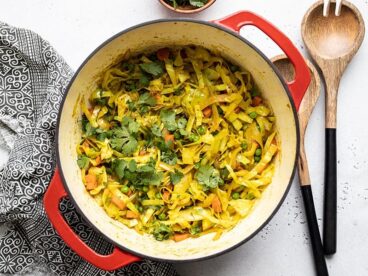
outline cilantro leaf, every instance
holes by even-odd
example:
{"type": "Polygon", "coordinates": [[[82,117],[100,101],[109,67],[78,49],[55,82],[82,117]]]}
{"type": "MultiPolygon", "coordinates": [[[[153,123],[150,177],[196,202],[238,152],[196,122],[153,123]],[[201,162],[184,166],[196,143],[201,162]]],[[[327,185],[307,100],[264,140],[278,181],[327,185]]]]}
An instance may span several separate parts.
{"type": "Polygon", "coordinates": [[[90,160],[87,156],[83,155],[82,155],[78,157],[77,162],[78,165],[80,169],[86,169],[88,167],[90,160]]]}
{"type": "Polygon", "coordinates": [[[124,126],[129,128],[128,129],[129,133],[133,134],[138,132],[139,128],[140,127],[138,123],[134,121],[131,117],[127,116],[123,118],[121,123],[123,127],[124,126]]]}
{"type": "Polygon", "coordinates": [[[152,75],[155,77],[157,77],[163,74],[164,72],[164,71],[163,67],[161,63],[153,62],[149,62],[151,63],[146,63],[140,64],[140,67],[143,71],[152,75]]]}
{"type": "Polygon", "coordinates": [[[131,111],[135,111],[136,109],[136,104],[135,103],[131,101],[127,101],[127,105],[129,110],[131,111]]]}
{"type": "Polygon", "coordinates": [[[189,0],[190,5],[194,6],[195,7],[202,7],[206,4],[208,0],[189,0]]]}
{"type": "Polygon", "coordinates": [[[85,130],[84,128],[85,134],[87,136],[92,136],[96,134],[96,128],[92,127],[92,126],[88,121],[85,126],[85,130]]]}
{"type": "Polygon", "coordinates": [[[171,165],[175,165],[177,163],[178,159],[178,158],[175,152],[170,150],[165,151],[161,152],[161,160],[167,164],[171,165]]]}
{"type": "Polygon", "coordinates": [[[161,120],[163,123],[166,129],[170,131],[175,131],[177,128],[177,124],[175,120],[175,115],[176,117],[175,111],[171,110],[161,110],[160,115],[161,120]]]}
{"type": "Polygon", "coordinates": [[[151,158],[151,160],[145,164],[138,167],[136,161],[132,160],[130,161],[126,161],[122,159],[115,159],[112,163],[112,171],[121,179],[128,180],[129,184],[134,186],[138,188],[143,186],[152,185],[158,186],[161,184],[164,175],[163,172],[157,172],[155,168],[156,164],[155,160],[151,158]]]}
{"type": "Polygon", "coordinates": [[[180,181],[183,177],[185,175],[181,172],[177,170],[176,169],[174,173],[170,173],[170,180],[174,185],[180,182],[180,181]]]}
{"type": "Polygon", "coordinates": [[[140,96],[138,100],[138,104],[142,105],[155,106],[156,104],[156,99],[149,93],[147,92],[141,95],[140,96]]]}
{"type": "Polygon", "coordinates": [[[161,241],[169,239],[172,234],[172,229],[168,226],[164,224],[160,223],[161,224],[157,224],[154,229],[152,234],[156,240],[161,241]]]}
{"type": "Polygon", "coordinates": [[[123,178],[125,174],[124,172],[127,166],[127,162],[125,160],[115,159],[112,164],[112,168],[116,175],[121,179],[123,178]]]}
{"type": "Polygon", "coordinates": [[[130,124],[129,122],[128,128],[129,132],[133,134],[133,133],[137,133],[139,131],[139,127],[140,127],[138,123],[136,122],[131,122],[130,124]]]}
{"type": "Polygon", "coordinates": [[[128,166],[129,171],[134,172],[137,170],[137,166],[136,161],[132,159],[129,163],[128,166]]]}
{"type": "Polygon", "coordinates": [[[219,171],[213,167],[209,165],[203,165],[205,166],[200,166],[198,170],[195,175],[195,177],[199,183],[199,184],[203,185],[203,187],[205,191],[213,188],[219,187],[218,186],[223,184],[223,180],[221,179],[219,171]]]}
{"type": "Polygon", "coordinates": [[[162,135],[162,133],[158,124],[153,124],[151,128],[151,130],[152,134],[158,137],[161,137],[162,135]]]}
{"type": "Polygon", "coordinates": [[[163,178],[163,172],[159,172],[151,174],[149,178],[146,178],[147,182],[147,185],[152,185],[159,186],[163,178]]]}
{"type": "Polygon", "coordinates": [[[129,127],[130,128],[132,128],[130,130],[136,130],[136,126],[134,123],[136,122],[133,122],[129,123],[128,128],[124,127],[118,128],[113,129],[113,135],[114,137],[110,139],[111,147],[116,150],[121,151],[123,154],[128,155],[132,154],[136,149],[138,145],[138,142],[134,136],[132,135],[133,131],[129,131],[129,127]],[[130,125],[133,124],[132,126],[130,125]]]}
{"type": "Polygon", "coordinates": [[[142,87],[147,87],[149,85],[150,81],[149,75],[148,77],[146,74],[143,74],[140,76],[139,83],[142,87]]]}

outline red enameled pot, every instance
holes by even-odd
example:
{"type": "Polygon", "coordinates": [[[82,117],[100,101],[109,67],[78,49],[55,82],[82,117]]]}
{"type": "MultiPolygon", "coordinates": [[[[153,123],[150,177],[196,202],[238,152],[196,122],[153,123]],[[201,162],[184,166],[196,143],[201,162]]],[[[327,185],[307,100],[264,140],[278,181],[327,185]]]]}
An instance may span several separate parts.
{"type": "Polygon", "coordinates": [[[265,226],[277,211],[286,196],[294,175],[298,153],[299,139],[297,110],[310,81],[309,71],[302,56],[290,40],[272,24],[254,13],[247,11],[241,11],[222,19],[209,22],[187,19],[156,20],[137,25],[121,32],[106,41],[93,52],[80,67],[70,83],[60,108],[57,126],[57,169],[44,198],[45,209],[53,226],[68,246],[87,261],[104,270],[113,270],[133,262],[138,261],[140,257],[172,262],[200,260],[216,256],[229,251],[248,241],[265,226]],[[269,103],[276,117],[276,125],[281,150],[275,161],[275,172],[272,183],[267,187],[249,215],[241,221],[231,230],[223,234],[220,239],[213,241],[212,233],[195,239],[190,238],[178,243],[171,240],[161,242],[157,241],[150,235],[141,235],[108,216],[105,212],[86,191],[81,179],[80,171],[76,162],[77,158],[76,147],[81,138],[80,121],[80,113],[75,111],[75,106],[81,96],[88,97],[95,88],[102,72],[121,58],[126,51],[139,52],[178,45],[187,45],[190,44],[199,45],[221,53],[223,57],[239,65],[249,71],[263,96],[269,103]],[[109,241],[116,247],[111,254],[104,256],[97,253],[85,244],[73,231],[64,219],[58,208],[60,200],[68,196],[86,220],[109,241]],[[258,28],[271,38],[284,52],[292,62],[295,68],[295,79],[287,84],[268,58],[258,49],[239,35],[240,28],[247,25],[252,25],[258,28]]]}

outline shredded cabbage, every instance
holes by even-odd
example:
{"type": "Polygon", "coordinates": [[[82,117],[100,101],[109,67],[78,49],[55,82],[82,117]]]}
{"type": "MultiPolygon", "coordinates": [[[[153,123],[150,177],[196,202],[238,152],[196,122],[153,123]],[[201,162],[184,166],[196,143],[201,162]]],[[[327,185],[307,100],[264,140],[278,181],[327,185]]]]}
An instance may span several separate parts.
{"type": "Polygon", "coordinates": [[[81,99],[82,126],[82,137],[77,149],[79,166],[86,189],[105,210],[108,215],[138,232],[151,234],[159,241],[166,239],[181,240],[185,237],[197,237],[214,232],[214,239],[220,238],[221,234],[233,228],[240,220],[248,215],[266,187],[272,182],[275,156],[279,150],[275,128],[275,118],[270,108],[255,87],[249,73],[203,47],[186,46],[174,48],[163,48],[154,53],[142,54],[124,59],[121,63],[106,71],[96,90],[92,91],[89,100],[81,99]]]}

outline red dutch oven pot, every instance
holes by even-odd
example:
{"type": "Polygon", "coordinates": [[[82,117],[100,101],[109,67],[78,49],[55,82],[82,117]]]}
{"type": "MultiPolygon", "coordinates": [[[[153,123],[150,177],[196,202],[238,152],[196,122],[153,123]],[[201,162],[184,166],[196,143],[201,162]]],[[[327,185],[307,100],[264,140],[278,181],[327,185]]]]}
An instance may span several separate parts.
{"type": "Polygon", "coordinates": [[[193,261],[213,257],[233,249],[249,240],[265,226],[280,207],[290,187],[294,174],[298,155],[299,137],[297,110],[310,81],[309,71],[302,56],[290,40],[272,24],[252,12],[241,11],[222,19],[210,22],[187,19],[159,20],[145,23],[132,27],[112,37],[95,50],[78,69],[69,85],[60,108],[57,125],[57,168],[44,198],[45,208],[51,222],[58,233],[70,248],[83,258],[95,266],[105,270],[114,270],[133,262],[140,260],[140,257],[171,262],[193,261]],[[81,138],[80,122],[80,114],[76,114],[74,108],[80,96],[88,97],[95,87],[102,72],[121,58],[126,51],[139,52],[170,46],[189,44],[200,45],[219,52],[227,59],[241,66],[250,72],[263,96],[271,106],[276,118],[276,123],[281,151],[275,162],[275,172],[272,183],[265,190],[248,217],[239,222],[236,227],[222,235],[220,239],[213,241],[211,234],[194,239],[190,238],[178,243],[171,240],[160,242],[148,235],[141,235],[109,217],[105,212],[86,191],[81,179],[80,171],[76,163],[77,155],[75,149],[81,138]],[[59,203],[62,198],[69,196],[78,210],[90,224],[116,247],[110,255],[100,255],[84,243],[65,221],[59,210],[59,203]],[[247,25],[253,25],[265,33],[284,51],[295,67],[295,79],[287,84],[268,58],[258,49],[239,35],[240,28],[247,25]]]}

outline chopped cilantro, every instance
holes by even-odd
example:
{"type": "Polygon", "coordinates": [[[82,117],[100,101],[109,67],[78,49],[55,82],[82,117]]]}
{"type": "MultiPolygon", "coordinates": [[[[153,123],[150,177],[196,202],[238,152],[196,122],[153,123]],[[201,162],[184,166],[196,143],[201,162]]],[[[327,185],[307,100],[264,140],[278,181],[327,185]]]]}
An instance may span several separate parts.
{"type": "Polygon", "coordinates": [[[139,126],[139,124],[135,122],[130,118],[129,117],[125,117],[122,122],[122,127],[113,129],[112,132],[112,138],[110,139],[111,147],[116,150],[121,152],[126,155],[129,155],[133,153],[136,149],[138,145],[138,141],[134,135],[138,132],[139,126]]]}
{"type": "Polygon", "coordinates": [[[162,133],[158,124],[153,124],[151,128],[151,130],[152,134],[153,134],[158,137],[161,137],[162,135],[162,133]]]}
{"type": "Polygon", "coordinates": [[[156,99],[149,93],[147,92],[141,95],[140,96],[138,100],[138,104],[142,105],[155,106],[156,104],[156,99]]]}
{"type": "Polygon", "coordinates": [[[177,163],[178,159],[178,158],[175,152],[171,150],[166,150],[168,151],[163,151],[161,154],[161,160],[166,163],[170,165],[175,165],[177,163]]]}
{"type": "Polygon", "coordinates": [[[136,111],[136,104],[135,103],[131,101],[127,101],[127,105],[129,110],[132,111],[136,111]]]}
{"type": "Polygon", "coordinates": [[[86,169],[88,167],[90,160],[87,156],[83,155],[82,155],[78,157],[77,162],[78,166],[82,169],[86,169]]]}
{"type": "Polygon", "coordinates": [[[152,185],[159,186],[163,178],[163,172],[156,172],[155,165],[155,161],[152,159],[147,163],[139,167],[134,160],[128,161],[121,159],[115,159],[113,162],[112,168],[115,173],[119,178],[119,179],[123,179],[128,180],[130,184],[137,188],[142,189],[142,186],[152,185]]]}
{"type": "Polygon", "coordinates": [[[177,128],[177,124],[175,119],[176,113],[175,115],[175,111],[171,110],[161,110],[160,115],[161,120],[163,123],[166,129],[170,131],[175,131],[177,128]]]}
{"type": "Polygon", "coordinates": [[[211,189],[211,188],[215,188],[223,184],[223,180],[221,179],[219,171],[213,167],[209,165],[203,165],[205,166],[200,166],[198,170],[195,175],[195,177],[199,183],[199,184],[203,185],[203,187],[205,191],[211,189]]]}
{"type": "Polygon", "coordinates": [[[202,7],[209,1],[207,0],[189,0],[190,5],[194,6],[195,7],[199,7],[197,8],[202,7]]]}
{"type": "Polygon", "coordinates": [[[161,241],[169,239],[172,234],[172,229],[168,226],[164,224],[160,223],[156,225],[152,233],[156,240],[161,241]]]}
{"type": "Polygon", "coordinates": [[[155,77],[157,77],[163,74],[164,73],[164,69],[161,63],[155,62],[149,62],[151,63],[146,63],[140,64],[140,67],[143,71],[152,75],[155,77]]]}
{"type": "Polygon", "coordinates": [[[145,87],[147,87],[149,85],[150,81],[149,75],[148,77],[146,74],[142,74],[139,80],[139,82],[140,86],[145,87]]]}
{"type": "Polygon", "coordinates": [[[202,233],[200,225],[196,225],[192,227],[191,227],[189,231],[191,235],[196,235],[200,233],[201,231],[202,233]]]}
{"type": "Polygon", "coordinates": [[[176,169],[174,173],[170,173],[170,179],[171,183],[175,185],[175,184],[179,183],[182,178],[183,178],[184,174],[181,172],[177,170],[176,169]]]}

